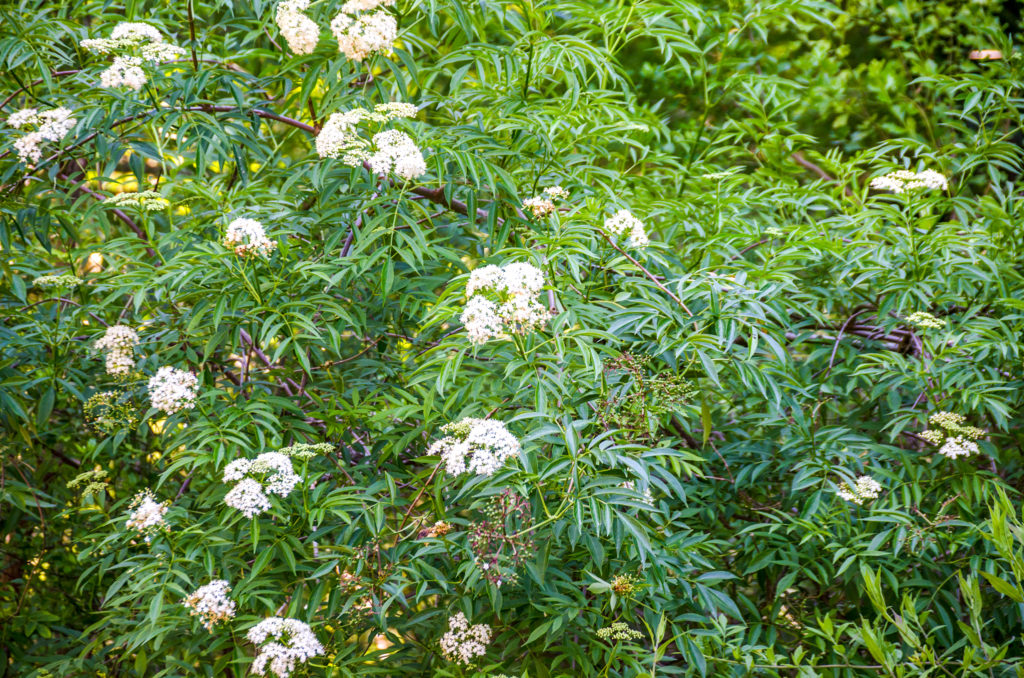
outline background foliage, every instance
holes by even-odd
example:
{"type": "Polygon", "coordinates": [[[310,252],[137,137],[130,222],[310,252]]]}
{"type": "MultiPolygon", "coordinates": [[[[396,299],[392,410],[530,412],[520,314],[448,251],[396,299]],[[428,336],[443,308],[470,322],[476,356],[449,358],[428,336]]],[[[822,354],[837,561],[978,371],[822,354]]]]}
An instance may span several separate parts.
{"type": "MultiPolygon", "coordinates": [[[[0,394],[3,428],[0,654],[9,676],[243,676],[253,656],[243,630],[275,612],[309,621],[329,652],[303,669],[316,676],[1024,676],[1024,524],[1020,516],[1024,217],[1019,3],[994,0],[690,1],[676,0],[398,0],[400,37],[392,56],[347,62],[326,31],[315,54],[297,57],[283,47],[269,0],[21,2],[0,7],[3,117],[25,106],[72,107],[79,124],[51,157],[29,169],[10,151],[15,134],[2,127],[0,394]],[[316,156],[310,131],[331,113],[393,100],[417,103],[421,115],[404,126],[425,152],[429,175],[406,187],[316,156]],[[473,349],[457,321],[470,268],[518,259],[544,268],[557,314],[540,333],[473,349]],[[225,463],[297,442],[330,442],[334,452],[309,461],[304,488],[253,522],[223,505],[225,463]],[[196,54],[159,68],[141,92],[98,89],[99,62],[77,46],[125,19],[149,21],[196,54]],[[523,442],[523,455],[492,477],[446,477],[426,451],[444,424],[467,416],[500,418],[523,442]],[[111,384],[91,343],[117,321],[140,330],[139,380],[127,385],[139,407],[139,425],[107,435],[86,425],[85,401],[111,384]],[[477,564],[468,535],[506,491],[528,503],[508,533],[533,539],[512,583],[494,586],[477,564]],[[164,364],[194,371],[202,381],[197,409],[167,418],[148,408],[144,381],[164,364]],[[948,460],[918,437],[936,411],[954,411],[988,432],[978,456],[948,460]],[[444,662],[437,647],[450,615],[458,611],[495,629],[488,655],[470,669],[444,662]],[[240,617],[211,635],[178,603],[188,592],[217,576],[231,581],[240,617]],[[218,243],[227,222],[242,215],[262,220],[280,246],[270,260],[244,262],[218,243]],[[931,168],[949,176],[949,190],[906,198],[869,192],[868,179],[896,167],[931,168]],[[170,531],[147,544],[124,530],[128,500],[145,487],[170,502],[170,531]],[[629,257],[602,240],[596,228],[618,207],[644,219],[653,244],[629,257]],[[100,198],[156,182],[171,209],[118,216],[100,198]],[[548,222],[525,219],[520,202],[555,183],[570,190],[569,210],[548,222]],[[864,473],[883,484],[880,498],[858,507],[836,496],[836,484],[864,473]],[[56,292],[31,286],[36,275],[78,274],[86,283],[56,292]],[[640,640],[607,643],[595,631],[618,620],[643,633],[640,640]],[[66,483],[89,470],[106,471],[106,487],[85,492],[66,483]],[[923,332],[903,320],[917,310],[945,319],[945,329],[923,332]],[[1002,60],[968,60],[973,49],[1001,49],[1002,60]],[[425,529],[440,519],[455,530],[434,538],[425,529]]],[[[325,25],[338,0],[320,0],[309,11],[325,25]]]]}

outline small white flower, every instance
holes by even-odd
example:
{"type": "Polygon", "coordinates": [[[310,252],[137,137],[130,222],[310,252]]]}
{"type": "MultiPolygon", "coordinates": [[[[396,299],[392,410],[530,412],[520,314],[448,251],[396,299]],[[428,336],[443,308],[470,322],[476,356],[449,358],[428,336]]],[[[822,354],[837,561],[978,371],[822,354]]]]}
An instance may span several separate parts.
{"type": "Polygon", "coordinates": [[[267,452],[259,455],[254,460],[238,459],[231,462],[224,469],[223,479],[225,483],[238,482],[227,494],[224,501],[227,505],[240,511],[250,518],[270,509],[271,505],[268,494],[275,494],[282,497],[287,496],[302,479],[296,474],[290,457],[280,452],[267,452]]]}
{"type": "Polygon", "coordinates": [[[145,536],[146,542],[150,541],[152,534],[166,527],[165,516],[169,506],[169,502],[158,503],[151,490],[147,489],[136,494],[130,503],[130,510],[126,525],[128,529],[136,531],[145,536]]]}
{"type": "Polygon", "coordinates": [[[403,117],[411,118],[416,116],[418,111],[415,105],[401,102],[390,102],[376,105],[372,112],[362,108],[331,114],[316,138],[316,149],[321,158],[340,158],[347,166],[360,167],[365,161],[374,172],[381,174],[391,172],[405,179],[413,179],[423,175],[427,168],[421,151],[407,134],[396,130],[386,130],[375,135],[371,141],[360,136],[356,126],[365,121],[381,123],[403,117]]]}
{"type": "Polygon", "coordinates": [[[309,0],[286,0],[278,4],[275,19],[279,29],[286,40],[290,49],[297,54],[312,54],[316,47],[320,36],[320,28],[316,23],[303,13],[310,4],[309,0]]]}
{"type": "Polygon", "coordinates": [[[373,136],[373,143],[378,150],[366,159],[373,172],[380,174],[393,172],[406,179],[415,179],[426,172],[426,165],[420,150],[410,136],[398,130],[387,130],[373,136]]]}
{"type": "Polygon", "coordinates": [[[870,181],[870,187],[879,190],[886,190],[899,194],[919,189],[938,190],[946,190],[948,183],[945,176],[933,170],[925,170],[920,173],[908,170],[897,170],[883,176],[876,177],[870,181]]]}
{"type": "Polygon", "coordinates": [[[881,485],[875,480],[869,476],[861,475],[852,487],[846,482],[839,483],[836,494],[841,498],[859,505],[863,503],[865,500],[874,499],[878,497],[882,489],[881,485]]]}
{"type": "Polygon", "coordinates": [[[124,56],[117,56],[110,67],[101,74],[100,83],[102,87],[109,88],[126,87],[135,91],[139,90],[147,83],[147,76],[141,67],[142,57],[124,56]]]}
{"type": "Polygon", "coordinates": [[[128,326],[122,325],[114,325],[107,328],[103,336],[95,342],[95,349],[104,351],[125,350],[131,351],[139,344],[140,340],[136,331],[128,326]]]}
{"type": "Polygon", "coordinates": [[[263,225],[258,221],[246,218],[238,218],[229,223],[223,242],[224,246],[234,250],[238,256],[255,256],[266,257],[277,248],[277,243],[267,238],[263,225]]]}
{"type": "Polygon", "coordinates": [[[324,649],[308,624],[296,619],[271,617],[260,622],[248,631],[247,636],[248,640],[259,647],[251,668],[251,672],[258,675],[266,675],[268,668],[271,673],[279,678],[287,678],[295,669],[298,663],[305,662],[314,657],[323,655],[324,649]]]}
{"type": "Polygon", "coordinates": [[[11,114],[7,119],[7,124],[18,129],[19,129],[31,124],[38,124],[39,120],[38,110],[33,108],[26,108],[11,114]]]}
{"type": "Polygon", "coordinates": [[[391,52],[392,46],[397,36],[397,22],[392,15],[384,11],[375,11],[355,17],[343,12],[337,15],[331,24],[331,29],[338,42],[339,50],[352,60],[361,61],[372,54],[387,54],[391,52]]]}
{"type": "Polygon", "coordinates": [[[941,329],[945,327],[946,321],[936,317],[926,312],[917,311],[907,316],[906,321],[911,324],[920,329],[941,329]]]}
{"type": "Polygon", "coordinates": [[[394,5],[395,0],[349,0],[340,8],[343,13],[354,14],[359,12],[372,10],[382,6],[390,6],[394,5]]]}
{"type": "Polygon", "coordinates": [[[62,106],[58,108],[41,112],[36,109],[24,109],[15,113],[8,117],[7,123],[13,127],[21,129],[31,126],[37,126],[36,130],[29,132],[14,141],[14,148],[20,160],[28,164],[33,164],[41,161],[44,142],[59,142],[76,126],[76,120],[72,116],[72,111],[62,106]]]}
{"type": "Polygon", "coordinates": [[[621,235],[627,232],[629,233],[629,246],[639,248],[646,247],[649,243],[644,224],[627,210],[623,209],[617,212],[612,216],[606,219],[604,223],[605,230],[614,235],[621,235]]]}
{"type": "Polygon", "coordinates": [[[140,43],[147,42],[163,42],[163,36],[158,29],[148,24],[137,22],[121,22],[111,31],[111,39],[116,40],[129,40],[140,43]]]}
{"type": "Polygon", "coordinates": [[[106,351],[106,372],[111,375],[128,375],[135,366],[134,349],[139,343],[139,337],[136,331],[129,327],[122,325],[115,325],[108,328],[103,337],[96,341],[94,346],[97,350],[106,351]]]}
{"type": "Polygon", "coordinates": [[[135,366],[135,361],[132,352],[112,351],[106,355],[105,362],[105,366],[107,374],[114,375],[128,375],[135,366]]]}
{"type": "Polygon", "coordinates": [[[947,458],[954,459],[963,456],[970,456],[979,453],[979,447],[977,443],[962,436],[954,436],[947,439],[938,452],[947,458]]]}
{"type": "Polygon", "coordinates": [[[555,199],[566,200],[569,196],[569,192],[564,189],[560,186],[552,186],[544,189],[543,194],[524,200],[523,209],[529,211],[537,218],[543,218],[556,211],[555,199]]]}
{"type": "Polygon", "coordinates": [[[522,446],[501,421],[470,418],[466,418],[456,423],[451,423],[441,428],[447,435],[431,445],[428,454],[441,457],[448,474],[457,475],[466,472],[487,476],[492,475],[504,465],[506,461],[519,455],[522,446]]]}
{"type": "Polygon", "coordinates": [[[216,579],[199,588],[182,600],[182,604],[190,609],[191,616],[199,616],[204,627],[212,631],[214,624],[235,618],[236,604],[227,595],[232,589],[226,580],[216,579]]]}
{"type": "Polygon", "coordinates": [[[142,60],[156,63],[166,61],[171,61],[182,58],[187,51],[183,48],[169,43],[161,42],[156,42],[142,46],[140,50],[142,60]]]}
{"type": "Polygon", "coordinates": [[[551,199],[541,196],[537,196],[523,200],[523,209],[528,211],[538,218],[543,218],[553,213],[557,209],[554,203],[551,199]]]}
{"type": "Polygon", "coordinates": [[[139,90],[147,83],[147,76],[141,65],[145,62],[173,61],[185,55],[185,49],[164,41],[164,37],[158,29],[148,24],[137,22],[121,22],[112,30],[110,38],[88,39],[80,43],[81,47],[90,52],[103,55],[111,54],[115,55],[112,63],[100,76],[101,86],[105,88],[125,87],[135,91],[139,90]]]}
{"type": "Polygon", "coordinates": [[[491,339],[506,337],[511,334],[524,335],[543,326],[551,314],[537,299],[545,281],[543,273],[530,263],[517,262],[501,267],[490,265],[472,270],[466,289],[469,299],[460,318],[466,329],[468,339],[475,344],[482,344],[491,339]],[[480,292],[490,292],[494,298],[488,298],[480,292]]]}
{"type": "Polygon", "coordinates": [[[490,626],[485,624],[470,625],[464,613],[459,612],[449,619],[449,629],[440,640],[440,645],[443,655],[450,661],[468,665],[475,659],[486,654],[487,646],[491,641],[492,630],[490,626]]]}
{"type": "Polygon", "coordinates": [[[168,414],[173,414],[182,410],[194,408],[198,390],[198,379],[194,374],[168,366],[164,366],[149,380],[148,386],[152,407],[163,411],[168,414]]]}
{"type": "Polygon", "coordinates": [[[239,510],[248,518],[252,518],[261,513],[270,510],[271,506],[270,500],[264,492],[263,486],[257,480],[246,478],[236,484],[225,496],[224,501],[227,506],[239,510]]]}

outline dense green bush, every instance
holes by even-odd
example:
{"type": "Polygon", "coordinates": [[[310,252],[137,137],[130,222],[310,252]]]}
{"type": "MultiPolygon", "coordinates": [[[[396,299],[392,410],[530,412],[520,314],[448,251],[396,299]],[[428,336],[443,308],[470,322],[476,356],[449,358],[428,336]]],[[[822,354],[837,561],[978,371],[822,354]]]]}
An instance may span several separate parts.
{"type": "Polygon", "coordinates": [[[1020,4],[995,0],[729,0],[396,0],[106,2],[25,0],[0,7],[0,74],[1,420],[0,674],[12,676],[244,676],[277,651],[269,671],[314,676],[1024,676],[1024,522],[1021,517],[1024,200],[1019,185],[1024,155],[1020,4]],[[231,588],[221,608],[194,617],[195,591],[221,579],[231,588]]]}

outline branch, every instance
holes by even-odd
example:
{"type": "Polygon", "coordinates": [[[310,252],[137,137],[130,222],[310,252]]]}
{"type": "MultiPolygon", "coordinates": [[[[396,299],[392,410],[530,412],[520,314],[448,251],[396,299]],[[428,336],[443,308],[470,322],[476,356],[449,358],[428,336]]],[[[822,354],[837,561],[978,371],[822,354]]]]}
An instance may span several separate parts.
{"type": "MultiPolygon", "coordinates": [[[[109,126],[112,129],[139,119],[174,111],[185,112],[229,113],[236,112],[279,122],[313,135],[317,132],[313,126],[295,119],[260,108],[244,109],[234,105],[212,104],[200,104],[181,108],[169,108],[135,114],[117,120],[109,126]]],[[[452,198],[447,198],[444,187],[432,188],[424,186],[412,187],[410,192],[464,216],[470,216],[469,207],[465,202],[452,198]]],[[[28,176],[42,169],[64,154],[87,143],[99,135],[101,131],[94,131],[75,143],[58,151],[27,172],[28,176]]],[[[475,214],[476,220],[486,220],[489,215],[488,211],[477,207],[475,214]]],[[[500,227],[504,224],[504,219],[498,218],[495,223],[500,227]]],[[[681,304],[677,297],[664,290],[681,304]]],[[[364,167],[370,171],[368,164],[364,162],[364,167]]],[[[637,264],[650,277],[650,273],[637,264]]],[[[11,186],[18,186],[21,182],[16,182],[11,186]]],[[[388,180],[394,185],[394,180],[388,180]]]]}
{"type": "Polygon", "coordinates": [[[638,261],[623,250],[602,230],[601,233],[607,242],[617,251],[625,257],[641,271],[660,289],[681,307],[691,318],[694,315],[681,299],[666,288],[658,279],[658,278],[647,269],[638,261]]]}
{"type": "MultiPolygon", "coordinates": [[[[32,87],[42,83],[46,80],[41,78],[34,81],[28,85],[20,88],[11,94],[0,103],[0,111],[18,95],[32,87]]],[[[62,77],[75,74],[81,71],[78,70],[70,70],[66,71],[56,71],[51,73],[51,77],[62,77]]]]}
{"type": "MultiPolygon", "coordinates": [[[[791,158],[798,164],[814,173],[822,179],[830,183],[839,184],[837,180],[831,176],[820,167],[812,162],[806,159],[801,152],[791,154],[791,158]]],[[[848,196],[854,195],[848,186],[843,185],[844,193],[848,196]]]]}
{"type": "MultiPolygon", "coordinates": [[[[152,247],[149,244],[149,240],[145,233],[128,215],[118,208],[112,208],[111,211],[137,235],[142,240],[147,243],[147,254],[152,257],[156,254],[152,247]]],[[[77,193],[84,193],[89,195],[102,202],[105,197],[89,188],[84,182],[80,182],[72,190],[77,193]]],[[[75,182],[76,180],[62,173],[58,173],[58,176],[65,181],[75,182]]]]}

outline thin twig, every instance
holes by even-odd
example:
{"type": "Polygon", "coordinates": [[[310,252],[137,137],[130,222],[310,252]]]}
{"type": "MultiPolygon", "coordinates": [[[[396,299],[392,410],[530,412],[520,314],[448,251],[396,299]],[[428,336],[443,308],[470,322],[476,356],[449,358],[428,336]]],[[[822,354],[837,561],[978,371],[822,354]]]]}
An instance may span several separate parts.
{"type": "MultiPolygon", "coordinates": [[[[831,176],[820,167],[812,162],[806,159],[801,152],[791,154],[791,158],[798,164],[814,173],[822,179],[831,183],[840,184],[837,180],[831,176]]],[[[848,186],[842,185],[845,195],[852,196],[853,194],[848,186]]]]}
{"type": "Polygon", "coordinates": [[[691,318],[694,315],[681,299],[666,288],[658,279],[658,278],[647,269],[638,261],[623,250],[602,230],[601,234],[610,245],[639,269],[649,279],[660,289],[681,307],[691,318]]]}
{"type": "Polygon", "coordinates": [[[188,0],[187,7],[190,36],[190,44],[192,63],[195,71],[199,71],[199,63],[195,46],[196,44],[195,27],[193,9],[193,0],[188,0]]]}

